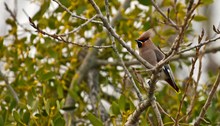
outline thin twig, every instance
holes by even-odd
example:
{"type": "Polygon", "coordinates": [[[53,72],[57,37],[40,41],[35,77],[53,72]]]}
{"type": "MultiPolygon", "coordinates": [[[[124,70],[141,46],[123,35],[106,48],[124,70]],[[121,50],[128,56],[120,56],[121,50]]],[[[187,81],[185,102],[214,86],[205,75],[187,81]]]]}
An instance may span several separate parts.
{"type": "Polygon", "coordinates": [[[199,126],[200,124],[200,122],[205,115],[205,114],[207,110],[210,105],[214,95],[220,83],[220,67],[218,70],[218,75],[216,80],[211,90],[205,103],[201,110],[199,115],[195,123],[194,122],[194,126],[199,126]]]}
{"type": "Polygon", "coordinates": [[[190,104],[187,110],[185,121],[186,121],[187,123],[190,118],[190,116],[193,110],[196,100],[197,96],[198,96],[197,89],[199,83],[200,77],[201,79],[202,69],[202,59],[204,55],[204,51],[206,47],[205,45],[201,53],[199,53],[199,67],[197,68],[199,68],[196,82],[195,83],[194,92],[193,90],[194,93],[192,99],[190,100],[190,104]]]}
{"type": "Polygon", "coordinates": [[[9,83],[8,79],[2,72],[1,70],[0,73],[0,77],[2,77],[5,82],[7,88],[12,95],[18,104],[20,101],[17,94],[10,84],[9,83]]]}
{"type": "Polygon", "coordinates": [[[109,5],[109,1],[107,0],[105,0],[105,5],[106,15],[108,22],[110,22],[110,18],[109,5]]]}
{"type": "MultiPolygon", "coordinates": [[[[9,8],[7,4],[5,3],[4,3],[6,11],[8,12],[13,19],[17,25],[24,29],[24,31],[31,32],[32,32],[32,31],[26,28],[25,27],[25,26],[20,23],[17,19],[16,14],[17,16],[16,12],[14,12],[10,9],[9,8]]],[[[15,9],[16,11],[16,8],[15,9]]]]}
{"type": "Polygon", "coordinates": [[[162,11],[156,4],[154,1],[155,0],[151,0],[151,2],[155,9],[171,24],[172,28],[173,27],[177,30],[179,30],[179,28],[169,17],[165,15],[162,11]]]}
{"type": "Polygon", "coordinates": [[[131,74],[127,68],[123,60],[120,56],[118,51],[116,47],[116,44],[113,44],[113,49],[114,51],[117,55],[120,61],[121,62],[124,69],[126,73],[127,74],[130,81],[133,85],[136,93],[139,99],[139,101],[143,101],[142,95],[140,91],[137,86],[137,85],[134,80],[131,74]]]}
{"type": "MultiPolygon", "coordinates": [[[[170,61],[177,61],[181,59],[187,59],[185,58],[195,57],[196,53],[195,55],[195,52],[189,52],[191,53],[184,54],[182,53],[171,58],[170,61]]],[[[105,65],[118,66],[122,66],[122,64],[118,61],[112,61],[102,60],[100,59],[96,61],[98,65],[105,65]]],[[[212,48],[205,49],[203,53],[205,54],[203,55],[211,53],[215,53],[219,51],[220,51],[220,47],[210,47],[212,48]]],[[[136,60],[131,60],[133,61],[126,61],[124,62],[126,66],[139,65],[140,63],[140,62],[136,60]]]]}
{"type": "MultiPolygon", "coordinates": [[[[79,19],[87,21],[88,20],[90,20],[84,17],[79,16],[71,12],[70,10],[57,0],[52,0],[55,2],[67,12],[73,17],[75,17],[79,19]]],[[[102,24],[102,22],[94,20],[91,21],[91,22],[99,24],[102,24]]]]}
{"type": "Polygon", "coordinates": [[[83,27],[85,26],[92,21],[98,16],[96,15],[94,16],[86,21],[86,22],[82,24],[73,30],[67,33],[63,34],[58,34],[58,36],[65,36],[69,35],[78,31],[83,27]]]}
{"type": "Polygon", "coordinates": [[[195,48],[200,47],[204,45],[206,45],[210,43],[214,42],[220,39],[220,37],[215,38],[211,39],[204,41],[206,42],[201,43],[189,48],[179,51],[177,54],[180,54],[191,50],[195,48]]]}
{"type": "Polygon", "coordinates": [[[93,7],[96,11],[102,21],[104,26],[115,39],[125,48],[126,48],[129,53],[130,53],[139,61],[147,68],[153,68],[153,66],[141,57],[128,45],[126,43],[114,30],[108,22],[106,18],[105,18],[101,12],[100,8],[97,5],[93,0],[89,0],[89,1],[93,7]]]}
{"type": "Polygon", "coordinates": [[[55,34],[51,34],[42,30],[36,25],[34,23],[30,17],[29,16],[29,21],[32,27],[36,29],[38,33],[40,33],[44,35],[46,35],[55,39],[62,42],[66,43],[71,44],[82,47],[91,48],[101,49],[106,48],[112,48],[112,45],[102,46],[89,45],[85,44],[81,44],[72,42],[64,39],[61,35],[55,34]]]}
{"type": "MultiPolygon", "coordinates": [[[[125,43],[123,39],[120,38],[120,37],[114,30],[108,22],[108,21],[103,15],[100,9],[94,1],[95,0],[89,0],[89,1],[93,7],[96,11],[102,21],[104,26],[115,39],[118,40],[119,43],[129,51],[127,52],[129,52],[134,56],[147,68],[153,68],[153,66],[147,62],[147,61],[142,58],[125,43]]],[[[150,101],[151,103],[154,97],[155,85],[155,84],[157,76],[157,72],[158,73],[161,66],[157,66],[153,72],[154,74],[152,76],[151,80],[151,84],[148,99],[149,97],[150,101]]],[[[126,123],[126,124],[130,125],[132,124],[136,124],[138,120],[136,120],[140,115],[143,111],[142,109],[142,111],[138,111],[138,115],[136,112],[137,112],[136,110],[133,114],[132,113],[129,117],[126,123]]]]}
{"type": "Polygon", "coordinates": [[[157,105],[160,111],[166,115],[174,122],[175,122],[175,119],[166,112],[158,102],[157,101],[157,105]]]}
{"type": "MultiPolygon", "coordinates": [[[[89,50],[85,58],[81,64],[79,68],[76,72],[78,73],[74,74],[78,76],[75,79],[75,75],[71,82],[70,87],[69,85],[69,90],[74,90],[75,84],[80,84],[85,76],[92,67],[96,66],[96,62],[93,60],[95,56],[96,58],[97,53],[97,49],[91,48],[93,49],[89,50]]],[[[111,25],[114,25],[115,23],[116,22],[123,18],[122,14],[121,14],[123,10],[126,10],[130,5],[131,0],[125,0],[121,5],[118,10],[117,14],[113,16],[111,23],[111,25]]],[[[75,101],[74,100],[71,96],[69,92],[65,100],[65,105],[63,106],[70,107],[68,106],[73,106],[75,105],[75,101]]],[[[70,116],[74,113],[66,112],[64,115],[64,116],[66,123],[74,121],[75,118],[72,116],[70,116]]],[[[105,38],[101,38],[96,40],[95,45],[100,46],[104,43],[106,42],[106,40],[105,38]]],[[[115,98],[113,97],[112,97],[113,99],[115,98]]],[[[107,96],[108,98],[108,93],[107,96]]],[[[118,91],[117,89],[116,91],[118,91]]],[[[104,93],[103,91],[102,93],[104,93]]],[[[73,123],[72,125],[74,125],[73,123]]]]}
{"type": "Polygon", "coordinates": [[[182,43],[185,33],[185,32],[187,29],[190,23],[194,17],[193,15],[192,15],[194,11],[199,5],[201,0],[198,0],[197,4],[194,6],[193,7],[190,11],[188,11],[184,18],[184,21],[180,28],[180,29],[179,33],[171,47],[171,48],[168,53],[167,56],[168,57],[175,55],[178,51],[181,43],[182,43]]]}
{"type": "Polygon", "coordinates": [[[158,124],[158,126],[163,126],[163,122],[161,116],[160,111],[159,111],[155,100],[152,100],[151,103],[151,105],[154,111],[157,118],[158,124]]]}
{"type": "MultiPolygon", "coordinates": [[[[184,100],[187,95],[187,92],[189,87],[192,82],[193,78],[191,77],[194,75],[194,71],[196,63],[196,62],[198,59],[200,54],[200,50],[201,46],[196,48],[196,53],[195,57],[192,61],[192,67],[189,75],[189,79],[187,81],[186,86],[183,97],[182,96],[181,102],[179,106],[178,112],[176,116],[175,122],[175,126],[177,126],[179,122],[180,118],[180,114],[183,104],[184,100]]],[[[200,44],[204,35],[204,34],[203,30],[200,37],[199,35],[198,44],[200,44]]]]}

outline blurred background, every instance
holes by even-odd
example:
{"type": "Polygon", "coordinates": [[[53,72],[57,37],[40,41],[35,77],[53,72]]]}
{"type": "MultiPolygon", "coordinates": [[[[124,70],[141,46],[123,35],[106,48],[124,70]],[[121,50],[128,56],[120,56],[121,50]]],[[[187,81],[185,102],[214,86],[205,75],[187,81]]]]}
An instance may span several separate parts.
{"type": "MultiPolygon", "coordinates": [[[[51,0],[0,0],[1,13],[0,18],[0,70],[5,76],[1,74],[0,87],[0,126],[8,124],[35,125],[65,125],[65,111],[69,111],[74,120],[74,124],[83,125],[100,124],[105,121],[105,124],[120,125],[124,124],[127,118],[139,103],[136,94],[121,65],[119,65],[117,56],[111,48],[103,49],[83,48],[62,42],[36,32],[36,30],[30,24],[28,17],[32,18],[34,23],[49,33],[63,34],[73,30],[86,21],[72,17],[62,8],[55,2],[51,0]],[[68,95],[72,99],[70,108],[66,107],[68,95]],[[10,86],[6,86],[10,84],[15,93],[10,93],[10,86]],[[5,2],[12,13],[12,16],[5,6],[5,2]],[[74,90],[69,91],[70,88],[74,90]]],[[[178,94],[169,87],[163,81],[157,84],[157,90],[155,94],[158,102],[168,114],[162,113],[162,118],[164,122],[173,124],[173,119],[166,115],[171,115],[174,119],[179,111],[183,124],[193,124],[208,96],[208,94],[216,78],[217,72],[220,65],[220,48],[215,52],[209,53],[202,55],[202,65],[197,60],[192,80],[188,78],[191,70],[193,57],[180,58],[170,62],[170,64],[182,93],[178,94]],[[202,66],[201,70],[201,76],[196,83],[199,74],[200,66],[202,66]],[[190,86],[189,90],[185,90],[187,82],[190,86]],[[186,97],[182,98],[184,93],[186,93],[186,97]],[[198,83],[198,87],[193,87],[198,83]]],[[[117,33],[137,52],[137,46],[134,41],[141,33],[150,28],[154,28],[156,34],[152,41],[165,52],[169,50],[177,34],[173,28],[161,22],[165,20],[163,18],[147,0],[109,0],[110,10],[110,16],[114,23],[114,27],[117,33]],[[123,6],[122,3],[129,4],[123,6]]],[[[186,32],[184,38],[184,42],[181,49],[185,49],[198,44],[198,37],[204,28],[205,33],[203,41],[214,38],[218,36],[213,30],[213,25],[220,30],[220,0],[202,0],[202,5],[194,11],[196,15],[186,32]]],[[[103,27],[98,24],[93,23],[89,23],[78,31],[64,38],[76,43],[94,45],[111,45],[111,40],[103,27]]],[[[180,25],[183,21],[189,0],[156,0],[157,4],[166,15],[168,7],[170,10],[170,17],[180,25]]],[[[147,85],[141,85],[140,78],[145,81],[150,77],[149,74],[138,74],[141,69],[141,65],[130,62],[135,59],[126,49],[116,42],[121,57],[127,64],[132,63],[128,67],[138,86],[145,99],[147,95],[144,87],[147,85]]],[[[95,11],[87,0],[60,0],[68,9],[75,14],[88,18],[88,19],[95,15],[95,11]]],[[[220,92],[218,90],[204,120],[204,125],[219,125],[220,102],[220,92]]],[[[140,124],[145,126],[151,122],[155,125],[157,124],[155,115],[151,109],[147,109],[140,118],[140,124]]],[[[204,47],[200,50],[216,47],[220,47],[220,39],[204,47]]],[[[106,14],[104,2],[96,1],[103,13],[106,14]]],[[[183,54],[195,53],[194,49],[183,54]]]]}

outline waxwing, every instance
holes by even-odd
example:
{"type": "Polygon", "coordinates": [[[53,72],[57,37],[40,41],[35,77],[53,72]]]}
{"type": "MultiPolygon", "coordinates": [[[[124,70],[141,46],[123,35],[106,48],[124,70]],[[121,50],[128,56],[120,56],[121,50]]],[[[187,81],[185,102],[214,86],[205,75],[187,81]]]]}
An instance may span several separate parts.
{"type": "MultiPolygon", "coordinates": [[[[154,66],[166,56],[154,45],[154,44],[150,38],[151,38],[153,33],[151,29],[150,29],[145,32],[136,40],[135,41],[137,42],[139,50],[139,55],[148,62],[152,65],[154,66]]],[[[160,75],[162,79],[163,79],[178,92],[179,92],[179,89],[174,80],[174,77],[170,67],[169,64],[165,64],[162,68],[162,71],[160,75]]]]}

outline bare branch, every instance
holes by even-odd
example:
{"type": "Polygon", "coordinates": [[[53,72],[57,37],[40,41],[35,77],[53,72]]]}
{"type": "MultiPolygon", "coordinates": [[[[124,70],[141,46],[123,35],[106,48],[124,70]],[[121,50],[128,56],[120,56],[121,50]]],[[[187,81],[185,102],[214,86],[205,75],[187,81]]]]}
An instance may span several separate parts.
{"type": "Polygon", "coordinates": [[[134,126],[138,125],[137,122],[138,124],[138,120],[142,112],[148,108],[151,104],[150,102],[152,101],[149,100],[144,100],[143,102],[139,104],[135,110],[128,118],[126,124],[125,122],[125,126],[134,126]]]}
{"type": "MultiPolygon", "coordinates": [[[[154,67],[142,58],[127,45],[114,30],[108,22],[106,18],[103,15],[101,11],[97,5],[94,1],[95,0],[89,0],[89,1],[93,7],[96,11],[103,23],[103,24],[105,27],[109,32],[123,47],[127,49],[127,51],[131,53],[132,55],[136,57],[138,61],[139,61],[147,68],[152,68],[154,67]]],[[[150,83],[150,88],[148,98],[150,99],[150,103],[153,100],[156,82],[157,74],[158,73],[160,68],[163,65],[159,66],[155,67],[155,68],[152,75],[150,83]]],[[[136,110],[133,114],[132,113],[129,117],[126,124],[128,125],[135,124],[139,120],[136,120],[140,115],[143,110],[141,111],[139,111],[137,115],[136,111],[137,112],[136,110]]],[[[159,114],[158,116],[160,116],[159,114]]]]}
{"type": "Polygon", "coordinates": [[[201,110],[199,115],[195,123],[194,122],[194,126],[199,126],[200,124],[200,122],[204,116],[207,110],[210,105],[214,95],[216,91],[218,86],[219,86],[220,82],[220,67],[218,70],[218,75],[216,80],[211,90],[205,103],[201,110]]]}
{"type": "MultiPolygon", "coordinates": [[[[186,121],[187,123],[190,118],[190,116],[193,110],[196,100],[197,96],[198,96],[197,89],[199,83],[200,77],[201,79],[202,69],[202,59],[204,55],[204,51],[206,47],[206,45],[201,52],[198,57],[199,59],[199,67],[197,68],[199,68],[197,76],[197,79],[195,83],[194,92],[193,96],[190,102],[190,104],[187,110],[186,117],[186,121]]],[[[201,42],[201,39],[200,40],[201,42]]]]}
{"type": "Polygon", "coordinates": [[[110,22],[110,18],[109,5],[109,1],[107,0],[105,0],[105,5],[106,15],[108,22],[110,22]]]}
{"type": "MultiPolygon", "coordinates": [[[[61,3],[57,0],[52,0],[55,2],[67,12],[73,17],[75,17],[82,20],[88,21],[90,19],[88,19],[84,17],[79,16],[73,13],[61,3]]],[[[91,22],[99,24],[102,24],[102,22],[94,20],[91,21],[91,22]]]]}
{"type": "MultiPolygon", "coordinates": [[[[194,52],[189,52],[191,53],[184,54],[182,53],[171,58],[170,61],[176,61],[182,59],[190,58],[191,57],[195,57],[196,53],[194,52]]],[[[118,66],[122,66],[122,64],[118,61],[114,61],[100,60],[100,59],[96,61],[97,63],[97,65],[107,65],[118,66]]],[[[210,47],[212,48],[205,49],[203,52],[204,54],[215,53],[219,51],[220,51],[220,47],[210,47]]],[[[124,61],[124,62],[126,66],[139,65],[140,63],[139,61],[135,60],[131,61],[124,61]]]]}
{"type": "Polygon", "coordinates": [[[191,8],[191,10],[187,12],[187,13],[184,18],[184,22],[181,27],[179,33],[171,47],[170,51],[169,51],[167,56],[170,57],[173,55],[177,53],[181,43],[182,43],[184,35],[185,35],[185,32],[187,29],[194,16],[195,15],[192,15],[195,10],[199,5],[201,0],[198,0],[197,4],[191,8]]]}
{"type": "Polygon", "coordinates": [[[93,21],[97,16],[96,14],[95,16],[94,16],[86,21],[86,22],[82,24],[73,30],[67,33],[63,34],[59,34],[58,36],[65,36],[69,35],[78,31],[83,27],[87,25],[89,23],[93,21]]]}
{"type": "Polygon", "coordinates": [[[166,16],[162,11],[156,4],[154,1],[155,0],[151,0],[151,2],[155,9],[171,24],[172,28],[173,27],[177,30],[179,30],[179,27],[168,17],[170,16],[166,16]]]}
{"type": "Polygon", "coordinates": [[[200,46],[206,45],[210,43],[214,42],[220,39],[220,37],[216,37],[218,38],[215,38],[207,40],[204,42],[196,45],[187,49],[182,50],[177,53],[178,54],[180,54],[191,50],[195,48],[202,47],[200,46]]]}
{"type": "MultiPolygon", "coordinates": [[[[182,98],[180,103],[178,112],[176,116],[175,126],[177,126],[179,122],[180,115],[184,100],[187,95],[188,88],[190,87],[190,83],[192,87],[192,81],[193,83],[192,79],[193,80],[192,76],[193,76],[196,63],[196,62],[198,59],[200,54],[200,50],[201,46],[197,48],[196,49],[196,53],[195,57],[192,61],[192,67],[189,75],[189,79],[187,80],[185,89],[184,94],[182,98]]],[[[198,43],[200,44],[202,39],[198,39],[198,43]]],[[[201,35],[202,36],[201,38],[203,37],[204,33],[203,31],[201,35]]]]}
{"type": "Polygon", "coordinates": [[[89,1],[93,7],[96,11],[102,21],[104,26],[115,39],[125,48],[126,48],[129,53],[130,53],[147,68],[153,68],[153,66],[145,60],[138,55],[131,47],[127,45],[125,41],[117,34],[108,22],[106,18],[105,18],[101,12],[101,11],[94,1],[93,0],[89,0],[89,1]]]}
{"type": "MultiPolygon", "coordinates": [[[[125,64],[122,58],[121,58],[119,53],[116,47],[115,38],[114,40],[113,36],[110,36],[110,38],[112,42],[112,47],[114,51],[119,59],[119,60],[121,63],[126,73],[127,74],[130,81],[133,85],[136,93],[139,99],[139,101],[142,101],[143,99],[141,93],[136,84],[131,74],[125,64]]],[[[108,0],[105,0],[105,5],[107,16],[108,22],[110,22],[109,15],[110,15],[109,12],[110,14],[109,9],[108,0]]]]}
{"type": "MultiPolygon", "coordinates": [[[[75,84],[80,84],[88,72],[92,67],[96,66],[96,64],[94,60],[94,56],[95,58],[97,54],[97,49],[92,48],[87,54],[85,58],[77,71],[75,75],[77,75],[78,76],[74,76],[69,87],[70,92],[71,91],[75,89],[74,88],[75,84]]],[[[122,18],[121,11],[127,9],[129,7],[131,0],[127,0],[123,2],[123,3],[120,7],[118,12],[117,13],[112,19],[111,25],[114,25],[114,23],[122,18]]],[[[65,100],[65,105],[63,106],[68,107],[76,105],[74,100],[71,96],[69,92],[65,100]]],[[[70,115],[73,113],[67,112],[64,114],[65,118],[64,116],[67,125],[68,123],[69,125],[69,121],[71,125],[71,122],[75,119],[69,116],[70,115]]],[[[97,39],[97,42],[96,40],[95,45],[100,46],[105,42],[105,39],[101,38],[103,39],[97,39]]]]}
{"type": "MultiPolygon", "coordinates": [[[[18,22],[20,21],[17,20],[16,13],[14,10],[14,12],[10,9],[9,8],[7,4],[5,3],[4,3],[6,10],[11,16],[18,26],[19,26],[25,30],[23,31],[31,32],[32,32],[32,31],[26,28],[25,27],[25,26],[18,22]]],[[[15,10],[16,10],[17,9],[15,5],[15,10]]]]}
{"type": "Polygon", "coordinates": [[[157,118],[158,124],[158,126],[163,126],[163,122],[161,116],[160,111],[159,111],[155,100],[152,100],[151,103],[151,105],[157,118]]]}
{"type": "Polygon", "coordinates": [[[112,48],[112,45],[105,46],[101,46],[89,45],[76,43],[66,40],[61,36],[63,35],[51,34],[46,32],[42,30],[36,25],[34,23],[30,17],[29,16],[29,21],[32,27],[36,29],[38,33],[40,33],[44,35],[46,35],[55,39],[62,42],[69,44],[71,44],[82,47],[91,48],[101,49],[106,48],[112,48]]]}
{"type": "Polygon", "coordinates": [[[171,115],[167,113],[157,101],[157,103],[158,109],[167,116],[174,122],[175,122],[175,119],[171,116],[169,116],[171,115]]]}

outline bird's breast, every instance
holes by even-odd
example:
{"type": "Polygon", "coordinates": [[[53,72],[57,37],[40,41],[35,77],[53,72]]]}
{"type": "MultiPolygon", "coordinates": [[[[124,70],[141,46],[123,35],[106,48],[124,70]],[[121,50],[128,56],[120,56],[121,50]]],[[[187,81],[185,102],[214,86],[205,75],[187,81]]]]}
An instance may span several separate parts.
{"type": "Polygon", "coordinates": [[[157,60],[156,55],[154,51],[155,50],[150,49],[146,49],[142,48],[144,49],[140,49],[140,56],[152,65],[155,66],[157,64],[157,60]]]}

